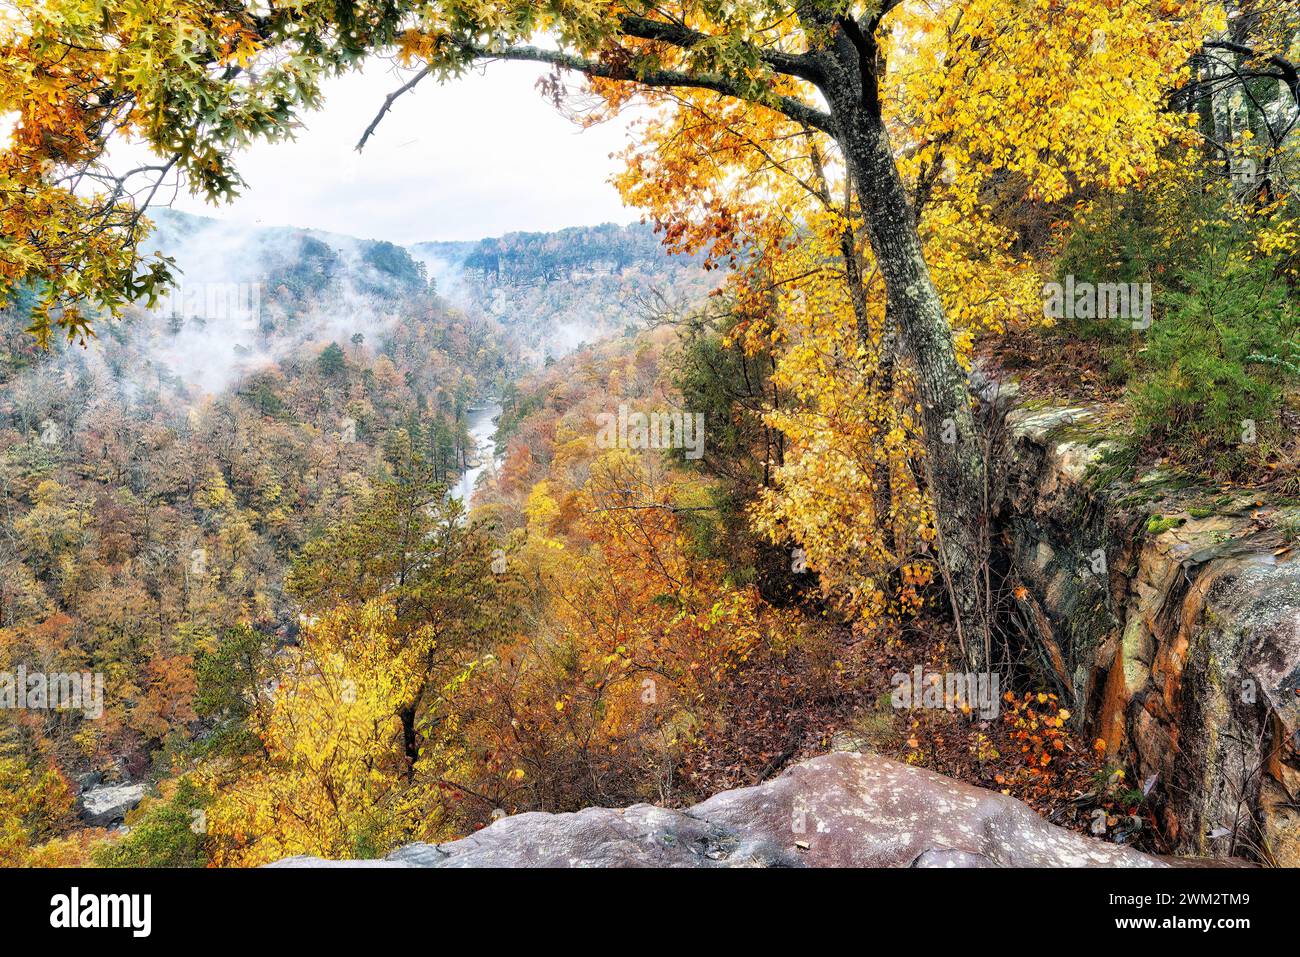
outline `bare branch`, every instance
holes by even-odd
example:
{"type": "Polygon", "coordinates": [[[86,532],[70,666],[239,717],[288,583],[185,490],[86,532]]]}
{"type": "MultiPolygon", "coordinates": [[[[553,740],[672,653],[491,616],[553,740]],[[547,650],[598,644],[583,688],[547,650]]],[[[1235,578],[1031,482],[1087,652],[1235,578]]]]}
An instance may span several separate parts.
{"type": "MultiPolygon", "coordinates": [[[[628,15],[620,17],[620,30],[624,34],[633,38],[664,42],[682,49],[690,49],[715,37],[677,24],[628,15]]],[[[822,72],[815,58],[806,54],[790,54],[778,51],[757,50],[758,57],[770,68],[778,73],[816,83],[822,78],[822,72]]]]}
{"type": "MultiPolygon", "coordinates": [[[[638,73],[626,67],[594,61],[562,52],[526,46],[496,50],[474,47],[466,49],[474,58],[537,62],[581,72],[589,76],[631,82],[651,87],[669,88],[673,87],[705,89],[745,100],[732,80],[719,75],[695,74],[672,70],[655,70],[638,73]]],[[[790,96],[778,95],[764,105],[796,121],[834,135],[833,121],[830,115],[790,96]]]]}
{"type": "Polygon", "coordinates": [[[426,66],[420,70],[406,83],[393,92],[387,95],[383,105],[374,118],[366,128],[355,148],[358,152],[362,151],[379,124],[398,98],[412,89],[432,71],[432,67],[426,66]]]}
{"type": "Polygon", "coordinates": [[[1226,50],[1251,59],[1258,58],[1277,68],[1282,75],[1276,77],[1286,84],[1299,107],[1300,105],[1300,68],[1281,55],[1261,53],[1249,46],[1229,41],[1209,41],[1204,44],[1205,48],[1226,50]]]}

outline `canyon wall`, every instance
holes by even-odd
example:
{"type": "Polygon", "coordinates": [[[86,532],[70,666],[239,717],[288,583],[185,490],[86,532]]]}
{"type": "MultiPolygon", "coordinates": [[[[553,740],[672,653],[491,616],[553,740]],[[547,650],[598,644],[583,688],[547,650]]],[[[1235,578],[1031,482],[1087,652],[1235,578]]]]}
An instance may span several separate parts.
{"type": "Polygon", "coordinates": [[[1103,739],[1109,759],[1126,767],[1157,810],[1161,828],[1179,854],[1213,857],[1244,856],[1288,866],[1300,866],[1300,564],[1292,543],[1300,526],[1300,507],[1253,494],[1197,485],[1160,467],[1126,480],[1123,453],[1101,408],[1060,408],[1017,402],[1013,389],[1002,388],[1009,466],[997,524],[1019,623],[1038,660],[1033,664],[1057,683],[1088,735],[1103,739]]]}

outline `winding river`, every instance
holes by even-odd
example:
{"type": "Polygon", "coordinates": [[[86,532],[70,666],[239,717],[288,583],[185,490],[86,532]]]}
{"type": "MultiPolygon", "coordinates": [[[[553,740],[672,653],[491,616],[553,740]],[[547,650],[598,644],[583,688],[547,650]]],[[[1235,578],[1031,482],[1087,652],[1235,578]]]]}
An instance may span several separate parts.
{"type": "Polygon", "coordinates": [[[498,453],[493,438],[496,428],[495,421],[502,411],[502,406],[494,399],[488,399],[480,406],[467,410],[467,428],[472,447],[470,460],[473,464],[461,475],[459,480],[450,490],[450,494],[460,498],[468,509],[475,486],[480,475],[487,471],[491,474],[495,472],[498,453]]]}

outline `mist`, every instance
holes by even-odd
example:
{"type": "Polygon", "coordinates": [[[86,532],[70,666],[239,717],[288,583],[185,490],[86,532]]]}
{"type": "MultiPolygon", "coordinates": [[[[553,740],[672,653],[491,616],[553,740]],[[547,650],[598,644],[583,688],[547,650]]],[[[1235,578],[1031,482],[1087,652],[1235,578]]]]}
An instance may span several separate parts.
{"type": "Polygon", "coordinates": [[[156,242],[161,251],[175,260],[176,287],[148,312],[149,320],[140,324],[134,340],[147,362],[182,383],[190,399],[226,391],[247,375],[313,345],[319,347],[360,334],[370,343],[383,338],[397,319],[401,300],[391,294],[394,280],[365,260],[366,244],[362,240],[314,230],[262,228],[171,214],[161,217],[156,242]],[[306,269],[305,281],[311,285],[306,296],[296,296],[283,282],[285,275],[306,269]],[[316,264],[304,255],[325,248],[331,256],[316,264]]]}

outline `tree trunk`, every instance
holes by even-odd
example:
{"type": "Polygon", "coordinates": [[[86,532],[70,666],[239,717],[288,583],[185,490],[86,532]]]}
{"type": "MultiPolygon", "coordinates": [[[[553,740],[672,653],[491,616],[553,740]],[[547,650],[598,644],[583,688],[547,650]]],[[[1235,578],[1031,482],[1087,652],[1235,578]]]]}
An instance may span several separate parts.
{"type": "Polygon", "coordinates": [[[401,708],[399,714],[402,730],[403,750],[406,760],[406,767],[403,775],[408,780],[414,779],[415,767],[419,757],[419,746],[416,729],[416,718],[417,704],[413,702],[410,706],[401,708]]]}
{"type": "Polygon", "coordinates": [[[876,97],[874,63],[868,63],[861,36],[856,41],[839,29],[822,60],[824,80],[820,83],[836,125],[837,137],[860,198],[870,244],[885,285],[889,315],[898,325],[903,345],[914,362],[922,411],[929,476],[941,552],[964,652],[972,669],[986,668],[990,654],[983,577],[987,555],[984,458],[973,415],[966,375],[956,357],[951,328],[927,267],[911,206],[898,171],[876,97]]]}

